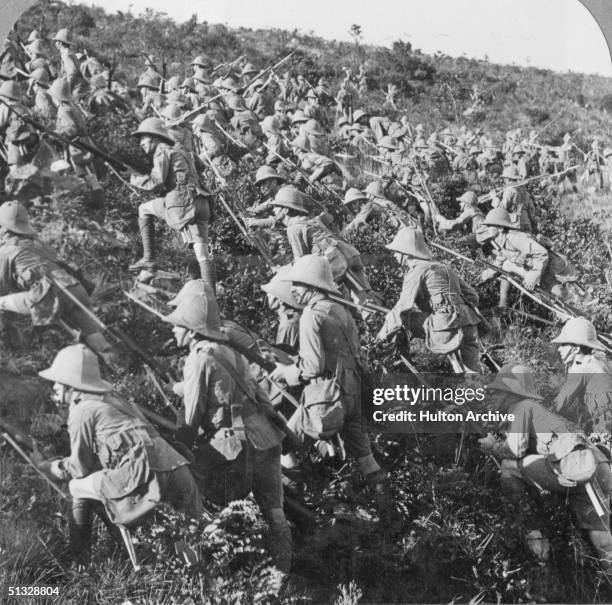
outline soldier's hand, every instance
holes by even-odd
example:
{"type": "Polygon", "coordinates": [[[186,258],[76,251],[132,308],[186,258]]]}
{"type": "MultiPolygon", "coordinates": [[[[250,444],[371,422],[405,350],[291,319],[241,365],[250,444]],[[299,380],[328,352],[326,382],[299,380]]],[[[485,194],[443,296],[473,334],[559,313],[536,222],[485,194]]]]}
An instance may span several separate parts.
{"type": "Polygon", "coordinates": [[[523,283],[524,287],[529,291],[533,291],[539,283],[539,277],[540,277],[538,273],[534,271],[529,271],[525,277],[523,283]]]}

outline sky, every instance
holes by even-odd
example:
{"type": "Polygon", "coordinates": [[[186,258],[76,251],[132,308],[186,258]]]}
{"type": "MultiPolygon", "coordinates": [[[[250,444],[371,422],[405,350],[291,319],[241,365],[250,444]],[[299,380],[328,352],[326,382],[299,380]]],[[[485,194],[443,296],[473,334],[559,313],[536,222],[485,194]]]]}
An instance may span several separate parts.
{"type": "Polygon", "coordinates": [[[132,13],[138,14],[148,8],[165,13],[180,22],[196,14],[199,21],[224,24],[233,27],[296,29],[329,39],[352,40],[349,31],[352,24],[360,24],[363,34],[363,42],[389,46],[396,40],[401,39],[429,54],[440,51],[449,55],[482,58],[488,57],[493,62],[599,74],[612,77],[612,64],[604,36],[588,10],[577,0],[256,0],[149,0],[89,0],[83,4],[97,4],[110,11],[131,9],[132,13]]]}

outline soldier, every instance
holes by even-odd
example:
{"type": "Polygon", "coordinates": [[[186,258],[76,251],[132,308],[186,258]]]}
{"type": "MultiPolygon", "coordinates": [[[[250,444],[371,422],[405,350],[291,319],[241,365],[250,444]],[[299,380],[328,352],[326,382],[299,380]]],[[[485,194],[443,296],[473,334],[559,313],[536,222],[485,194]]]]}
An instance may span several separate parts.
{"type": "Polygon", "coordinates": [[[39,139],[37,134],[33,127],[19,116],[27,115],[28,111],[25,105],[23,92],[18,83],[13,81],[5,81],[0,87],[0,96],[3,102],[0,106],[0,131],[3,135],[6,149],[6,161],[10,169],[28,163],[35,154],[39,139]]]}
{"type": "Polygon", "coordinates": [[[253,92],[247,102],[248,109],[254,113],[261,122],[265,117],[274,115],[274,96],[267,90],[266,83],[263,79],[259,78],[252,83],[250,88],[253,92]]]}
{"type": "Polygon", "coordinates": [[[48,92],[49,86],[49,76],[47,71],[43,68],[39,68],[31,72],[29,76],[31,87],[34,97],[33,111],[41,118],[45,120],[54,120],[57,115],[57,110],[53,101],[48,92]]]}
{"type": "Polygon", "coordinates": [[[142,119],[148,114],[160,109],[164,104],[165,100],[164,96],[160,91],[161,80],[160,76],[151,70],[148,70],[140,76],[137,85],[141,95],[142,105],[136,112],[138,116],[142,119]]]}
{"type": "Polygon", "coordinates": [[[424,338],[427,347],[434,353],[447,354],[456,374],[480,372],[478,326],[480,320],[476,310],[479,294],[454,271],[441,262],[434,261],[421,232],[409,227],[400,230],[387,248],[395,253],[396,259],[405,270],[402,290],[399,300],[387,315],[376,339],[381,342],[405,327],[409,336],[414,335],[424,338]]]}
{"type": "Polygon", "coordinates": [[[268,153],[265,159],[265,163],[270,166],[274,166],[278,165],[282,158],[288,158],[291,152],[283,139],[280,128],[280,124],[275,116],[266,116],[261,123],[262,131],[266,139],[266,146],[268,153]]]}
{"type": "Polygon", "coordinates": [[[514,185],[509,185],[522,180],[515,166],[507,166],[502,173],[502,178],[505,179],[506,187],[500,200],[495,191],[491,191],[491,200],[493,208],[501,208],[505,210],[510,214],[512,221],[516,224],[516,228],[529,233],[537,234],[539,230],[538,225],[534,202],[524,186],[514,185]]]}
{"type": "MultiPolygon", "coordinates": [[[[577,271],[563,255],[548,249],[540,243],[530,234],[519,230],[517,224],[512,221],[508,212],[500,208],[494,208],[488,213],[476,234],[477,240],[480,244],[490,241],[495,255],[494,263],[504,270],[521,277],[524,287],[531,292],[538,285],[555,296],[565,299],[570,295],[568,284],[577,280],[577,271]]],[[[502,280],[499,307],[507,306],[507,300],[509,285],[506,280],[502,280]]],[[[480,277],[483,282],[496,275],[494,269],[486,269],[480,277]]]]}
{"type": "Polygon", "coordinates": [[[291,123],[288,113],[289,108],[285,101],[279,99],[275,101],[274,108],[274,116],[277,120],[279,125],[280,130],[286,135],[288,134],[290,129],[291,123]]]}
{"type": "Polygon", "coordinates": [[[206,72],[211,67],[203,55],[196,56],[191,63],[193,70],[192,78],[195,84],[196,91],[200,97],[207,94],[209,90],[209,85],[210,83],[208,74],[206,72]]]}
{"type": "Polygon", "coordinates": [[[67,79],[70,93],[76,98],[80,98],[86,95],[89,91],[89,84],[81,72],[79,62],[72,50],[76,43],[73,41],[69,31],[65,28],[59,30],[57,34],[52,38],[60,54],[61,66],[59,77],[67,79]]]}
{"type": "Polygon", "coordinates": [[[303,130],[303,134],[305,134],[308,140],[311,151],[317,154],[327,156],[330,154],[329,144],[327,140],[326,134],[321,125],[315,119],[310,119],[305,124],[303,130]]]}
{"type": "Polygon", "coordinates": [[[361,225],[365,225],[369,219],[376,217],[385,217],[395,230],[403,227],[410,226],[421,229],[421,226],[418,220],[414,218],[407,212],[385,197],[384,188],[384,184],[380,181],[375,181],[367,185],[365,191],[361,192],[352,188],[346,191],[344,202],[344,206],[352,206],[359,201],[368,201],[368,203],[363,205],[343,231],[344,236],[355,230],[361,225]]]}
{"type": "Polygon", "coordinates": [[[49,51],[45,42],[39,39],[34,41],[31,45],[28,46],[28,53],[30,57],[30,61],[26,63],[26,70],[30,73],[37,69],[43,69],[47,74],[49,80],[57,77],[57,73],[53,65],[46,57],[49,56],[49,51]]]}
{"type": "Polygon", "coordinates": [[[612,491],[612,475],[606,458],[573,423],[547,409],[541,402],[542,398],[536,391],[533,376],[529,367],[509,362],[502,368],[488,388],[493,398],[493,410],[513,415],[513,419],[500,424],[494,433],[501,433],[502,440],[491,433],[478,441],[484,454],[492,454],[501,459],[501,484],[503,492],[513,506],[512,511],[527,529],[525,539],[529,548],[544,565],[549,556],[550,544],[542,532],[543,520],[535,518],[528,503],[530,488],[537,487],[539,493],[549,492],[562,494],[572,510],[579,528],[587,533],[603,565],[609,569],[612,564],[612,536],[610,532],[610,495],[612,491]]]}
{"type": "Polygon", "coordinates": [[[132,525],[161,502],[167,502],[191,517],[198,518],[203,511],[200,495],[188,467],[188,462],[164,441],[138,409],[111,394],[112,385],[101,378],[97,357],[82,345],[73,345],[60,350],[49,368],[38,373],[41,377],[54,383],[54,398],[62,415],[66,415],[72,452],[69,457],[44,462],[40,456],[35,457],[37,465],[55,479],[68,482],[72,503],[72,512],[70,522],[70,549],[75,560],[80,562],[88,556],[94,511],[104,512],[111,522],[118,525],[132,525]]]}
{"type": "Polygon", "coordinates": [[[139,205],[139,227],[143,244],[143,258],[130,266],[130,271],[147,270],[154,270],[157,266],[155,258],[155,235],[154,218],[165,220],[169,227],[179,232],[184,242],[192,247],[199,266],[202,279],[214,289],[216,281],[214,270],[208,247],[210,210],[209,199],[199,185],[197,175],[192,172],[190,160],[184,151],[174,146],[174,141],[159,118],[148,118],[141,123],[134,135],[140,138],[140,145],[146,154],[153,158],[153,167],[149,175],[131,174],[130,183],[142,190],[160,192],[163,196],[139,205]]]}
{"type": "Polygon", "coordinates": [[[290,143],[299,161],[300,166],[305,173],[309,173],[308,182],[313,185],[319,181],[325,185],[334,187],[338,187],[342,186],[342,176],[341,169],[335,161],[326,156],[312,150],[310,143],[306,134],[301,134],[290,143]]]}
{"type": "Polygon", "coordinates": [[[248,211],[258,215],[273,211],[273,215],[267,218],[256,218],[246,217],[245,222],[250,228],[268,229],[272,229],[281,221],[284,214],[284,209],[273,206],[273,200],[279,190],[285,182],[285,179],[272,167],[264,165],[257,170],[254,184],[260,191],[265,201],[255,204],[248,208],[248,211]]]}
{"type": "Polygon", "coordinates": [[[65,320],[72,329],[78,330],[85,343],[98,353],[112,361],[112,347],[100,331],[99,326],[81,309],[53,284],[54,280],[66,288],[87,308],[91,308],[89,296],[72,269],[58,260],[54,252],[40,241],[30,224],[27,210],[16,201],[10,201],[0,205],[0,312],[10,312],[31,317],[34,325],[48,325],[65,320]]]}
{"type": "Polygon", "coordinates": [[[367,433],[363,432],[361,415],[362,395],[362,376],[367,370],[362,355],[357,327],[350,313],[343,305],[329,299],[329,295],[340,295],[333,281],[331,269],[325,258],[314,255],[306,255],[297,260],[289,273],[281,278],[292,284],[291,291],[296,302],[304,307],[299,323],[299,350],[297,363],[290,365],[278,364],[272,375],[273,379],[281,380],[290,386],[305,385],[301,405],[288,424],[302,435],[317,440],[327,440],[338,432],[344,441],[347,453],[356,458],[360,469],[374,493],[376,503],[383,521],[388,521],[392,511],[392,504],[384,473],[374,458],[367,433]],[[329,413],[332,408],[342,408],[339,414],[329,413]]]}
{"type": "Polygon", "coordinates": [[[195,152],[203,166],[208,168],[210,161],[224,178],[231,176],[236,170],[236,165],[227,152],[227,144],[219,136],[219,131],[208,114],[199,114],[193,121],[192,126],[194,137],[193,143],[195,148],[195,152]]]}
{"type": "Polygon", "coordinates": [[[555,411],[575,422],[588,434],[593,433],[599,434],[601,439],[608,437],[612,431],[612,367],[606,359],[603,345],[598,341],[596,327],[586,318],[571,318],[564,325],[559,335],[551,341],[558,344],[558,352],[569,376],[555,399],[555,411]]]}
{"type": "Polygon", "coordinates": [[[467,191],[456,200],[460,202],[460,215],[454,219],[448,219],[444,217],[433,208],[433,219],[437,224],[439,229],[443,231],[449,231],[461,228],[468,231],[470,235],[475,235],[484,219],[484,213],[478,208],[478,196],[472,191],[467,191]]]}
{"type": "MultiPolygon", "coordinates": [[[[90,145],[94,145],[87,131],[87,127],[82,110],[74,104],[74,99],[70,92],[69,82],[62,77],[53,82],[49,90],[49,94],[57,108],[56,125],[55,130],[63,136],[71,140],[81,141],[90,145]]],[[[94,205],[101,205],[103,198],[103,191],[98,179],[92,162],[93,158],[92,154],[69,144],[65,150],[66,160],[70,162],[77,176],[83,179],[91,193],[91,198],[94,205]]]]}
{"type": "Polygon", "coordinates": [[[288,265],[279,270],[269,282],[261,287],[267,295],[267,300],[269,308],[278,314],[278,324],[275,345],[290,354],[295,356],[298,352],[299,338],[299,321],[304,305],[298,303],[291,292],[290,283],[285,280],[292,267],[288,265]]]}
{"type": "Polygon", "coordinates": [[[113,111],[128,112],[128,107],[126,103],[120,95],[113,91],[108,89],[108,81],[103,73],[98,73],[92,77],[90,81],[91,89],[91,94],[87,102],[87,110],[95,115],[104,115],[113,111]]]}
{"type": "Polygon", "coordinates": [[[183,97],[187,99],[190,109],[194,109],[200,105],[200,100],[198,95],[196,89],[195,81],[191,78],[185,78],[180,86],[180,91],[183,97]]]}
{"type": "Polygon", "coordinates": [[[293,187],[287,186],[281,188],[276,195],[272,205],[287,209],[282,219],[287,229],[287,236],[293,252],[294,260],[313,253],[326,257],[330,263],[335,282],[344,286],[352,293],[356,300],[363,301],[377,298],[368,280],[359,251],[329,229],[321,217],[315,218],[310,217],[310,209],[314,204],[310,198],[293,187]]]}
{"type": "MultiPolygon", "coordinates": [[[[202,293],[189,297],[184,297],[166,320],[174,325],[173,334],[178,346],[190,348],[185,360],[182,382],[175,385],[175,392],[183,397],[185,426],[191,430],[185,432],[186,440],[196,441],[196,467],[207,476],[207,482],[211,487],[217,482],[225,486],[230,467],[243,469],[246,494],[251,490],[270,527],[270,550],[274,562],[281,572],[288,573],[291,567],[292,549],[291,533],[283,509],[283,496],[280,461],[282,434],[268,418],[273,411],[269,401],[250,373],[247,359],[227,345],[228,337],[222,330],[218,308],[212,293],[202,293]]],[[[220,498],[226,499],[228,495],[226,487],[220,498]]]]}

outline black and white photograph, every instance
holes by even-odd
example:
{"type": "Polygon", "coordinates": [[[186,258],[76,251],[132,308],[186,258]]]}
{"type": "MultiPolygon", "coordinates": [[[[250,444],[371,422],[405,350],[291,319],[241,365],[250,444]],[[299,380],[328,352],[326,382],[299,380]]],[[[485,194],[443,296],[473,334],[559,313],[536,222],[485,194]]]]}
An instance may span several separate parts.
{"type": "Polygon", "coordinates": [[[0,0],[0,604],[130,605],[611,603],[612,597],[612,45],[612,5],[606,0],[287,0],[66,0],[0,0]]]}

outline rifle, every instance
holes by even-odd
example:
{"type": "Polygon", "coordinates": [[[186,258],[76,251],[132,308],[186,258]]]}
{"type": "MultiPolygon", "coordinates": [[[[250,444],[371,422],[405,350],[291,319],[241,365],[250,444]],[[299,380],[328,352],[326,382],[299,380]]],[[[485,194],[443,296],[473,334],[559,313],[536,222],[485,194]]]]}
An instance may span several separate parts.
{"type": "Polygon", "coordinates": [[[173,379],[171,373],[167,371],[138,345],[127,333],[115,328],[110,327],[97,317],[93,311],[85,305],[67,288],[53,278],[49,277],[54,286],[60,290],[69,300],[81,309],[89,318],[95,322],[102,332],[108,332],[116,339],[122,342],[144,362],[165,383],[169,383],[173,379]]]}
{"type": "MultiPolygon", "coordinates": [[[[568,168],[558,172],[550,174],[543,174],[537,175],[509,185],[503,187],[498,190],[495,190],[496,194],[501,193],[506,190],[515,187],[519,187],[531,182],[544,178],[549,177],[553,177],[558,176],[570,171],[577,169],[579,165],[575,165],[568,168]]],[[[478,197],[478,203],[479,205],[488,201],[492,198],[491,193],[489,193],[478,197]]]]}
{"type": "Polygon", "coordinates": [[[440,214],[439,209],[438,209],[426,183],[417,167],[416,163],[412,158],[411,161],[414,170],[418,177],[422,187],[424,191],[429,199],[430,210],[432,214],[432,224],[434,232],[436,236],[438,235],[437,230],[436,223],[433,219],[433,215],[440,214]]]}
{"type": "Polygon", "coordinates": [[[116,166],[123,170],[127,170],[137,174],[142,174],[137,170],[124,162],[115,158],[94,146],[81,140],[72,140],[48,128],[30,116],[23,114],[15,110],[14,106],[11,105],[0,96],[0,103],[6,106],[18,117],[31,125],[36,129],[46,134],[53,139],[65,145],[75,147],[83,151],[91,153],[99,157],[106,163],[111,166],[116,166]]]}

